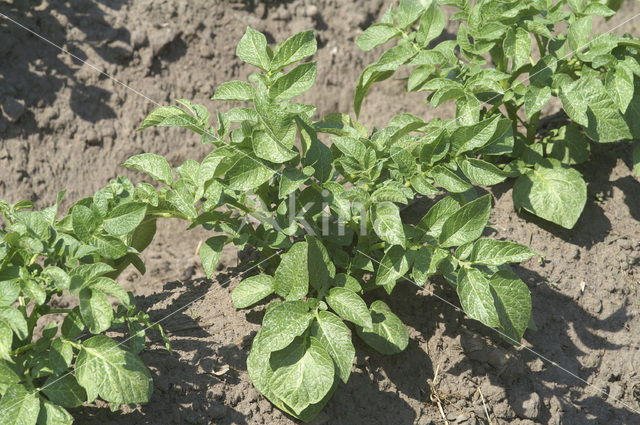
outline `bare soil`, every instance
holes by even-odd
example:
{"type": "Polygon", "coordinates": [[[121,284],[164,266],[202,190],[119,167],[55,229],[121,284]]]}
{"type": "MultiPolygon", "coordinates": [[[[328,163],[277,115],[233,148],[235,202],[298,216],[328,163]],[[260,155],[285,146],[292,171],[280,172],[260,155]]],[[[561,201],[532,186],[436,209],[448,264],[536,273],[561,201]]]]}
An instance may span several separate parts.
{"type": "MultiPolygon", "coordinates": [[[[528,244],[547,256],[521,264],[516,270],[533,292],[533,313],[538,330],[525,335],[525,349],[506,346],[496,334],[440,300],[456,303],[456,294],[437,278],[422,290],[404,281],[387,301],[409,327],[412,339],[406,352],[385,358],[360,343],[350,382],[341,386],[314,424],[443,424],[482,424],[508,424],[640,424],[640,417],[631,409],[640,410],[640,321],[638,297],[640,269],[640,185],[631,170],[631,143],[593,146],[592,160],[580,167],[588,183],[589,201],[575,229],[568,231],[525,214],[514,214],[509,181],[493,189],[494,203],[491,236],[528,244]]],[[[235,45],[248,25],[266,33],[270,42],[280,41],[300,30],[313,29],[317,32],[319,72],[315,88],[300,100],[317,105],[319,114],[352,111],[351,98],[358,75],[377,53],[362,53],[354,44],[356,36],[388,8],[388,0],[262,1],[148,0],[48,1],[0,2],[1,12],[130,87],[125,87],[0,16],[0,197],[12,202],[29,198],[40,208],[52,203],[58,190],[67,189],[66,205],[92,193],[120,173],[138,181],[142,177],[118,167],[131,155],[147,151],[165,155],[173,165],[203,157],[207,150],[194,135],[173,129],[134,131],[156,102],[163,105],[184,97],[214,109],[229,107],[209,101],[217,85],[229,79],[244,79],[252,70],[235,59],[235,45]]],[[[149,404],[113,413],[93,405],[74,410],[77,424],[291,424],[297,421],[277,410],[253,388],[245,369],[248,348],[261,320],[262,311],[235,311],[229,295],[246,267],[232,249],[225,252],[219,273],[211,280],[205,278],[194,250],[206,234],[201,231],[186,232],[184,223],[167,222],[144,255],[148,268],[146,276],[126,270],[120,282],[136,294],[140,307],[165,326],[172,339],[173,355],[164,349],[157,335],[151,334],[151,347],[141,355],[154,374],[155,391],[149,404]]],[[[403,93],[404,82],[396,78],[376,86],[365,101],[361,122],[382,127],[398,112],[410,112],[427,119],[437,116],[420,95],[403,93]]],[[[598,21],[593,30],[604,32],[639,12],[640,3],[628,1],[610,22],[598,21]]],[[[640,35],[640,18],[614,30],[640,35]]],[[[426,199],[407,213],[421,216],[431,201],[426,199]]],[[[436,114],[450,117],[454,106],[445,104],[436,114]]],[[[455,24],[443,36],[455,36],[455,24]]]]}

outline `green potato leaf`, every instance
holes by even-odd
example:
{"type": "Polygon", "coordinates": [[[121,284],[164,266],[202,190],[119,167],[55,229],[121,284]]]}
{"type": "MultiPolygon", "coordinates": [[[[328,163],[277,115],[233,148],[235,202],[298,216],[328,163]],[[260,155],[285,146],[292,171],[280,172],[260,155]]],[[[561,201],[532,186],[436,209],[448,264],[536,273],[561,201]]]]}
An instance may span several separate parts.
{"type": "Polygon", "coordinates": [[[70,366],[73,359],[73,349],[72,344],[68,341],[64,341],[59,338],[57,338],[52,341],[49,354],[49,365],[55,374],[62,375],[70,366]]]}
{"type": "Polygon", "coordinates": [[[82,318],[92,334],[98,334],[105,331],[110,328],[113,318],[113,309],[109,301],[103,292],[88,288],[80,289],[79,296],[79,305],[82,318]]]}
{"type": "Polygon", "coordinates": [[[538,254],[534,250],[524,245],[518,243],[507,241],[501,241],[485,238],[477,240],[473,245],[467,261],[477,264],[491,266],[499,266],[506,263],[524,261],[538,254]]]}
{"type": "Polygon", "coordinates": [[[442,227],[447,219],[461,207],[456,200],[449,196],[443,198],[434,205],[429,210],[416,226],[420,230],[432,237],[437,239],[442,231],[442,227]]]}
{"type": "Polygon", "coordinates": [[[590,154],[590,146],[589,141],[585,138],[576,125],[570,124],[560,128],[557,135],[550,138],[547,147],[548,157],[556,159],[564,164],[573,165],[581,163],[587,160],[590,154]]]}
{"type": "Polygon", "coordinates": [[[398,207],[393,203],[385,201],[378,204],[372,207],[373,227],[376,233],[382,240],[387,242],[392,245],[399,245],[404,247],[406,242],[402,223],[398,207]]]}
{"type": "Polygon", "coordinates": [[[388,355],[395,354],[403,351],[408,345],[409,334],[407,329],[402,322],[390,309],[383,301],[377,300],[370,305],[370,312],[372,320],[372,328],[364,328],[356,325],[356,330],[359,336],[370,346],[380,353],[388,355]]]}
{"type": "Polygon", "coordinates": [[[315,81],[317,68],[317,62],[308,62],[299,65],[287,73],[278,78],[269,89],[269,96],[273,99],[281,100],[290,99],[303,93],[310,89],[313,85],[315,81]]]}
{"type": "Polygon", "coordinates": [[[142,153],[144,154],[134,155],[122,164],[123,167],[133,169],[144,172],[154,179],[167,185],[172,186],[174,182],[172,170],[170,165],[164,157],[150,153],[142,153]]]}
{"type": "Polygon", "coordinates": [[[190,115],[178,106],[173,105],[171,106],[166,106],[158,107],[148,114],[138,130],[139,131],[152,126],[181,127],[191,130],[199,134],[203,134],[205,130],[208,117],[201,117],[190,115]]]}
{"type": "Polygon", "coordinates": [[[279,199],[283,199],[298,189],[309,177],[301,171],[297,169],[286,168],[282,174],[280,178],[278,195],[279,199]]]}
{"type": "Polygon", "coordinates": [[[239,42],[236,49],[236,56],[245,62],[254,66],[264,71],[269,71],[272,65],[271,52],[267,44],[265,35],[249,27],[248,26],[245,33],[239,42]]]}
{"type": "Polygon", "coordinates": [[[273,353],[270,362],[274,371],[269,381],[269,387],[273,394],[289,406],[298,415],[310,405],[320,402],[333,387],[335,376],[335,367],[332,358],[319,341],[313,337],[309,337],[309,341],[299,338],[286,348],[280,351],[273,353]]]}
{"type": "Polygon", "coordinates": [[[531,46],[531,41],[529,33],[523,27],[515,27],[507,30],[502,45],[505,57],[512,60],[512,71],[517,69],[528,62],[531,46]]]}
{"type": "Polygon", "coordinates": [[[112,235],[117,236],[129,233],[136,229],[145,217],[147,208],[146,204],[140,203],[131,202],[117,205],[105,218],[102,225],[105,230],[112,235]]]}
{"type": "Polygon", "coordinates": [[[581,214],[586,202],[587,194],[586,185],[580,173],[576,170],[565,166],[553,159],[549,166],[537,165],[535,169],[527,171],[516,180],[513,190],[513,201],[516,209],[524,209],[544,219],[560,225],[568,229],[573,228],[581,214]]]}
{"type": "Polygon", "coordinates": [[[112,339],[104,335],[96,335],[83,342],[75,364],[75,370],[77,381],[87,394],[87,401],[91,402],[98,396],[106,401],[119,404],[138,403],[144,403],[148,402],[152,392],[152,380],[150,372],[139,358],[131,352],[124,349],[112,339]],[[95,377],[102,377],[100,380],[95,377]]]}
{"type": "Polygon", "coordinates": [[[326,248],[319,237],[306,234],[305,239],[307,243],[307,263],[309,278],[309,285],[320,293],[323,293],[331,280],[335,277],[336,269],[326,248]]]}
{"type": "Polygon", "coordinates": [[[307,295],[309,288],[308,250],[308,242],[297,242],[281,257],[281,261],[274,275],[274,288],[276,293],[288,300],[298,300],[307,295]]]}
{"type": "Polygon", "coordinates": [[[205,272],[208,278],[211,278],[215,272],[218,263],[224,247],[227,243],[229,238],[226,236],[213,236],[215,237],[208,238],[201,246],[199,250],[199,255],[205,272]]]}
{"type": "MultiPolygon", "coordinates": [[[[355,357],[355,348],[351,340],[351,334],[348,327],[344,324],[340,318],[328,311],[319,311],[311,327],[311,334],[320,343],[333,359],[339,378],[346,384],[350,375],[355,357]]],[[[367,309],[367,317],[369,315],[367,309]]]]}
{"type": "Polygon", "coordinates": [[[441,34],[446,24],[446,18],[440,7],[438,6],[437,2],[431,2],[429,6],[423,14],[420,20],[419,28],[416,37],[416,41],[420,46],[425,47],[433,40],[441,34]]]}
{"type": "MultiPolygon", "coordinates": [[[[305,31],[298,33],[281,43],[276,49],[271,65],[271,72],[278,71],[292,64],[315,54],[317,49],[317,43],[313,31],[305,31]]],[[[269,69],[262,69],[266,71],[269,69]]]]}
{"type": "Polygon", "coordinates": [[[583,16],[583,17],[576,19],[569,27],[567,35],[568,43],[571,50],[575,52],[581,50],[587,46],[590,36],[592,24],[592,16],[583,16]]]}
{"type": "Polygon", "coordinates": [[[364,32],[360,34],[356,40],[356,43],[361,50],[368,51],[376,47],[387,42],[392,39],[398,37],[401,33],[394,25],[382,23],[378,23],[370,26],[364,32]]]}
{"type": "Polygon", "coordinates": [[[93,210],[82,205],[75,205],[72,209],[72,215],[71,213],[73,231],[79,239],[85,242],[91,241],[99,227],[101,219],[93,210]]]}
{"type": "Polygon", "coordinates": [[[383,286],[389,295],[395,286],[397,281],[407,273],[411,265],[411,262],[408,256],[408,254],[400,245],[394,245],[386,252],[379,264],[378,270],[377,270],[375,283],[379,286],[383,286]]]}
{"type": "Polygon", "coordinates": [[[473,268],[463,268],[458,272],[457,290],[461,305],[466,314],[470,317],[477,320],[490,327],[498,327],[500,324],[498,313],[494,305],[494,301],[489,280],[484,273],[477,269],[473,268]]]}
{"type": "Polygon", "coordinates": [[[37,423],[39,425],[71,425],[73,422],[73,418],[69,412],[60,406],[54,404],[40,397],[40,409],[38,414],[37,423]]]}
{"type": "Polygon", "coordinates": [[[28,334],[28,327],[27,322],[25,318],[21,312],[17,308],[11,307],[2,307],[0,310],[0,323],[2,323],[12,330],[20,340],[24,340],[28,334]]]}
{"type": "Polygon", "coordinates": [[[40,403],[37,391],[29,390],[22,384],[17,383],[9,386],[0,400],[0,416],[5,424],[26,425],[36,425],[40,409],[40,403]]]}
{"type": "Polygon", "coordinates": [[[74,375],[69,374],[61,376],[51,375],[46,381],[42,390],[47,397],[51,402],[64,407],[71,408],[81,406],[82,404],[87,398],[85,390],[79,385],[74,375]]]}
{"type": "Polygon", "coordinates": [[[229,188],[238,191],[245,191],[254,189],[266,182],[275,174],[275,170],[273,170],[259,161],[246,155],[244,155],[227,171],[226,176],[229,180],[229,188]]]}
{"type": "Polygon", "coordinates": [[[530,292],[526,284],[519,279],[517,275],[508,270],[501,270],[494,274],[489,280],[490,287],[494,300],[494,304],[497,311],[500,325],[501,335],[511,344],[518,345],[530,323],[532,306],[530,292]]]}
{"type": "Polygon", "coordinates": [[[459,246],[476,239],[481,235],[488,222],[491,208],[491,199],[490,195],[485,195],[477,199],[466,204],[448,217],[444,222],[442,226],[442,230],[438,238],[439,244],[442,247],[459,246]]]}
{"type": "Polygon", "coordinates": [[[524,101],[525,111],[527,119],[531,119],[533,115],[541,111],[542,109],[547,103],[551,97],[551,87],[547,86],[539,88],[531,84],[528,88],[524,97],[524,101]]]}
{"type": "Polygon", "coordinates": [[[262,274],[250,277],[245,279],[236,287],[232,293],[232,299],[234,306],[239,309],[248,307],[263,299],[274,292],[274,288],[273,277],[265,274],[262,274]]]}
{"type": "Polygon", "coordinates": [[[423,286],[427,281],[428,277],[437,273],[438,269],[437,268],[441,261],[448,257],[449,254],[446,250],[435,247],[432,245],[427,245],[422,247],[415,253],[412,272],[412,280],[418,285],[423,286]]]}
{"type": "Polygon", "coordinates": [[[326,298],[327,304],[341,317],[351,322],[364,327],[370,327],[372,324],[370,315],[366,304],[359,295],[349,289],[341,287],[333,287],[326,298]]]}
{"type": "Polygon", "coordinates": [[[415,0],[401,0],[397,10],[396,18],[398,23],[398,26],[403,29],[407,28],[417,20],[424,11],[424,7],[419,1],[415,0]]]}
{"type": "Polygon", "coordinates": [[[466,177],[471,181],[477,184],[488,186],[492,186],[505,180],[510,174],[490,163],[482,160],[471,158],[465,158],[460,163],[460,167],[466,177]]]}
{"type": "Polygon", "coordinates": [[[585,133],[591,140],[601,143],[614,142],[633,138],[629,127],[615,102],[600,80],[590,74],[562,87],[559,95],[565,111],[573,121],[585,128],[585,133]]]}
{"type": "Polygon", "coordinates": [[[270,305],[264,317],[260,333],[260,337],[254,344],[255,348],[260,352],[272,352],[280,350],[291,344],[295,338],[301,335],[307,330],[314,316],[309,311],[307,303],[300,300],[274,303],[270,305]]]}
{"type": "Polygon", "coordinates": [[[255,96],[255,88],[249,83],[241,81],[229,81],[221,84],[216,90],[212,98],[213,100],[230,101],[237,101],[252,102],[255,96]]]}

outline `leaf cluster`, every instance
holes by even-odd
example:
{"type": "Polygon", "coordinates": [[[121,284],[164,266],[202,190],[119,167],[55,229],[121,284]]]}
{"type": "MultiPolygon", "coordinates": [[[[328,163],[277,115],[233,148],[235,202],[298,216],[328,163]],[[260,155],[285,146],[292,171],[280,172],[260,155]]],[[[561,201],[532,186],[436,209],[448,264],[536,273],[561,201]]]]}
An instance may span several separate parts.
{"type": "Polygon", "coordinates": [[[513,191],[514,206],[567,228],[574,227],[586,203],[586,185],[580,173],[571,166],[588,160],[591,143],[606,143],[640,138],[640,100],[640,40],[628,34],[592,34],[592,23],[595,16],[610,18],[622,2],[529,0],[521,1],[489,0],[485,1],[449,0],[422,2],[415,0],[401,0],[397,8],[390,8],[380,21],[370,26],[358,37],[357,44],[366,51],[394,40],[378,60],[364,69],[357,84],[354,102],[356,113],[360,111],[364,97],[372,84],[390,78],[401,66],[407,69],[407,91],[428,92],[427,100],[434,108],[447,101],[455,101],[456,117],[444,124],[450,132],[461,126],[471,126],[492,118],[509,119],[514,146],[512,152],[501,152],[492,162],[516,179],[513,191]],[[540,114],[553,97],[559,99],[570,122],[552,123],[550,131],[541,125],[540,114]],[[443,33],[447,20],[440,4],[457,8],[448,20],[460,22],[455,38],[443,33]],[[566,33],[558,30],[567,27],[566,33]]]}
{"type": "Polygon", "coordinates": [[[317,64],[307,59],[317,51],[313,32],[300,32],[271,49],[264,35],[248,27],[237,48],[237,57],[259,69],[244,81],[228,81],[217,87],[213,100],[240,102],[240,106],[218,114],[216,126],[197,117],[209,117],[202,107],[181,101],[183,106],[156,108],[143,122],[141,129],[152,125],[177,126],[194,130],[213,150],[200,163],[190,160],[176,169],[178,181],[167,179],[171,171],[159,172],[160,160],[144,161],[138,156],[125,162],[178,191],[179,186],[196,213],[187,216],[194,226],[201,225],[218,233],[203,244],[199,252],[207,275],[212,275],[225,245],[232,243],[239,248],[252,247],[260,255],[254,260],[261,273],[244,279],[233,291],[232,300],[237,309],[268,302],[260,332],[255,337],[246,366],[256,388],[283,411],[306,421],[311,420],[329,400],[340,381],[348,382],[355,354],[352,335],[357,334],[367,345],[384,354],[397,354],[408,345],[408,332],[401,320],[380,297],[390,293],[402,278],[423,286],[431,275],[441,275],[457,290],[461,305],[469,316],[499,330],[507,341],[517,345],[531,322],[531,300],[529,290],[508,266],[537,254],[521,244],[481,237],[488,223],[491,207],[490,195],[480,196],[474,184],[495,184],[511,175],[481,157],[512,153],[515,140],[509,120],[495,115],[450,132],[439,119],[428,123],[410,114],[398,114],[383,128],[370,131],[347,115],[335,113],[314,121],[315,107],[291,100],[313,86],[317,64]],[[442,195],[418,223],[409,224],[400,212],[421,197],[442,195]]]}
{"type": "Polygon", "coordinates": [[[0,211],[5,221],[0,234],[0,414],[3,423],[13,423],[49,425],[69,424],[74,420],[67,410],[100,398],[116,409],[122,405],[148,402],[152,391],[151,374],[137,354],[145,347],[145,331],[153,327],[164,334],[160,325],[150,323],[148,315],[136,310],[134,298],[114,280],[127,265],[132,264],[144,274],[144,265],[138,255],[151,241],[155,232],[159,209],[149,197],[159,200],[160,196],[151,185],[142,183],[136,188],[127,178],[119,177],[92,197],[83,199],[72,206],[68,215],[57,218],[64,191],[59,193],[55,205],[39,211],[33,211],[31,202],[23,201],[12,205],[0,199],[0,211]],[[103,333],[121,328],[130,336],[120,343],[103,333]],[[60,308],[59,296],[71,295],[71,307],[60,308]]]}

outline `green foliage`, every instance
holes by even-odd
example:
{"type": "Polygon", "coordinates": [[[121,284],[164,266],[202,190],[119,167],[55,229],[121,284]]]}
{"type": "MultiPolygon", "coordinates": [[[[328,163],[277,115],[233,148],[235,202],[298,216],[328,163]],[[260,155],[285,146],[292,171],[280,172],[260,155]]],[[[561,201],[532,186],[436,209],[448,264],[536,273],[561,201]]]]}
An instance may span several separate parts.
{"type": "MultiPolygon", "coordinates": [[[[76,407],[100,397],[114,408],[127,404],[148,402],[152,392],[151,374],[137,355],[143,347],[146,330],[153,328],[164,334],[160,325],[150,323],[148,315],[137,311],[132,294],[128,293],[113,279],[131,263],[144,274],[144,266],[138,255],[152,240],[157,217],[180,215],[171,208],[161,208],[165,197],[147,185],[134,186],[127,178],[119,177],[92,197],[83,199],[71,207],[69,214],[59,219],[58,208],[65,192],[59,192],[56,204],[41,211],[25,211],[31,204],[24,202],[12,205],[0,199],[0,212],[4,218],[4,226],[0,233],[0,413],[4,423],[70,424],[73,419],[66,409],[76,407]],[[102,333],[124,326],[128,328],[129,337],[120,344],[102,333]],[[76,306],[55,309],[56,298],[66,293],[76,297],[76,306]],[[33,331],[40,323],[46,324],[38,337],[33,331]]],[[[146,155],[129,163],[165,181],[163,162],[146,155]]]]}
{"type": "MultiPolygon", "coordinates": [[[[203,244],[199,252],[207,275],[212,275],[225,244],[253,247],[259,254],[254,261],[260,273],[243,279],[233,291],[232,300],[236,308],[247,308],[261,302],[267,305],[261,329],[255,337],[247,363],[248,372],[257,389],[283,411],[309,422],[329,400],[339,382],[348,382],[356,350],[351,338],[357,334],[371,348],[386,355],[401,352],[408,344],[408,331],[400,319],[380,297],[392,294],[397,282],[408,277],[423,286],[431,275],[443,275],[458,291],[463,308],[472,317],[498,329],[509,342],[518,344],[530,320],[531,302],[527,286],[510,270],[508,263],[526,260],[537,253],[515,242],[481,238],[488,224],[492,198],[478,195],[473,184],[495,184],[514,174],[495,165],[493,157],[512,154],[515,144],[510,120],[495,115],[463,123],[454,131],[447,130],[445,121],[437,120],[428,123],[408,113],[395,116],[386,127],[370,131],[347,115],[334,113],[314,122],[315,107],[291,100],[311,88],[316,76],[316,62],[304,61],[315,53],[316,43],[312,32],[298,33],[272,49],[262,34],[248,28],[237,48],[237,57],[259,69],[247,81],[221,83],[212,99],[246,103],[218,115],[216,127],[204,123],[195,130],[214,150],[199,163],[190,160],[173,171],[154,156],[132,158],[123,165],[143,171],[171,188],[160,189],[160,205],[175,207],[171,214],[218,233],[203,244]],[[443,196],[416,225],[406,223],[400,208],[413,203],[418,196],[443,196]]],[[[433,4],[425,12],[417,2],[402,0],[397,15],[398,25],[388,20],[366,31],[357,43],[369,49],[407,31],[413,22],[420,19],[420,42],[425,45],[439,36],[444,26],[444,14],[433,4]]],[[[359,88],[385,78],[415,53],[411,43],[401,43],[362,75],[359,88]]],[[[133,207],[113,213],[114,221],[124,227],[136,221],[138,210],[133,207]]],[[[193,116],[204,116],[197,105],[178,114],[186,119],[170,123],[193,130],[193,116]]],[[[458,89],[441,77],[442,102],[458,89]]],[[[145,123],[162,114],[153,110],[145,123]]],[[[434,58],[421,57],[422,66],[434,58]]],[[[446,50],[433,57],[449,57],[446,50]]]]}
{"type": "Polygon", "coordinates": [[[640,40],[628,34],[592,34],[593,16],[611,17],[621,2],[525,0],[515,3],[496,0],[476,2],[444,0],[434,1],[402,0],[396,9],[390,9],[380,23],[375,23],[359,36],[357,44],[365,51],[394,40],[377,61],[364,69],[357,85],[354,100],[356,114],[360,113],[364,97],[372,84],[389,78],[402,66],[408,68],[407,90],[429,92],[427,100],[434,108],[446,101],[456,101],[456,118],[439,123],[442,130],[442,151],[455,152],[458,164],[465,178],[441,167],[434,178],[446,190],[462,193],[469,189],[468,181],[484,185],[494,185],[509,177],[517,177],[513,190],[514,206],[569,229],[574,226],[586,203],[586,185],[579,172],[567,167],[586,161],[589,156],[591,142],[604,143],[640,138],[640,66],[640,40]],[[572,122],[542,133],[539,123],[541,111],[555,96],[572,122]],[[438,3],[459,9],[449,18],[460,22],[456,40],[439,40],[447,20],[438,3]],[[476,150],[470,151],[456,140],[456,135],[478,134],[466,142],[476,150]],[[501,133],[493,143],[485,143],[486,149],[477,149],[492,131],[501,133]],[[558,30],[568,26],[566,34],[558,30]]]}

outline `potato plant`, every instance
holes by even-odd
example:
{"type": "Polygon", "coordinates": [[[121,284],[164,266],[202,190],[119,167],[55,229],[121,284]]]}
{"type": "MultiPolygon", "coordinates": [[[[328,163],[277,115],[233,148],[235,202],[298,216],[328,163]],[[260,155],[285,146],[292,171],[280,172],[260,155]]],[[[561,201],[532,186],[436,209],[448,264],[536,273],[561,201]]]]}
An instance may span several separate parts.
{"type": "Polygon", "coordinates": [[[312,87],[316,74],[316,62],[304,61],[316,52],[316,40],[311,30],[297,34],[271,49],[264,35],[248,27],[237,47],[237,57],[258,69],[245,81],[229,81],[218,86],[212,99],[243,103],[217,116],[217,126],[208,126],[209,113],[203,107],[182,100],[180,106],[159,107],[150,113],[141,126],[176,126],[193,129],[212,150],[201,162],[189,160],[175,169],[177,181],[164,158],[148,153],[131,157],[123,166],[139,169],[169,187],[160,190],[172,193],[191,208],[192,226],[201,225],[218,233],[203,244],[199,252],[206,272],[211,276],[224,246],[233,242],[238,248],[253,247],[260,272],[243,280],[233,291],[232,300],[236,308],[246,308],[260,302],[268,303],[260,332],[256,335],[247,362],[248,373],[257,389],[279,408],[299,419],[310,421],[328,401],[340,381],[347,383],[355,356],[352,333],[383,355],[399,353],[408,345],[408,331],[398,316],[380,299],[381,289],[390,295],[402,277],[423,286],[431,275],[442,275],[457,291],[462,308],[471,317],[499,330],[506,340],[517,345],[530,324],[531,300],[528,288],[508,266],[537,254],[525,245],[482,237],[491,211],[491,195],[480,196],[473,185],[460,176],[460,170],[472,173],[476,182],[503,181],[509,174],[478,158],[484,154],[512,154],[513,142],[511,121],[498,116],[484,119],[482,132],[472,124],[446,136],[441,121],[426,122],[410,114],[397,115],[383,128],[370,131],[345,114],[332,114],[314,122],[315,106],[291,101],[312,87]],[[401,217],[401,208],[414,203],[419,196],[442,195],[417,224],[409,224],[401,217]]]}
{"type": "Polygon", "coordinates": [[[81,200],[72,206],[68,215],[58,219],[58,208],[65,192],[60,192],[55,205],[40,211],[28,211],[33,205],[25,200],[12,205],[0,199],[0,212],[5,220],[0,233],[0,422],[4,424],[27,424],[54,425],[69,424],[74,420],[67,410],[100,398],[116,409],[122,405],[148,402],[152,391],[151,374],[137,354],[145,347],[146,329],[154,328],[164,334],[160,325],[151,323],[147,314],[136,309],[134,298],[114,280],[127,265],[132,264],[142,273],[146,270],[138,255],[151,241],[155,233],[157,218],[171,216],[184,217],[171,203],[168,192],[159,193],[150,185],[142,183],[136,187],[126,178],[120,177],[91,197],[81,200]],[[71,294],[76,304],[61,309],[58,299],[63,293],[71,294]],[[113,339],[104,333],[119,328],[126,328],[124,340],[113,339]]]}
{"type": "MultiPolygon", "coordinates": [[[[493,0],[484,1],[452,0],[429,1],[401,0],[397,8],[390,8],[379,23],[373,24],[358,37],[357,44],[366,51],[394,40],[376,62],[367,66],[358,80],[354,102],[355,112],[359,113],[364,97],[372,84],[389,78],[402,66],[408,68],[407,91],[428,92],[427,102],[436,107],[449,100],[455,100],[456,117],[442,124],[444,140],[451,139],[464,128],[480,134],[493,130],[489,123],[507,118],[510,125],[506,137],[514,148],[509,152],[484,152],[482,159],[496,165],[516,179],[513,188],[513,202],[517,210],[523,209],[566,228],[573,228],[585,205],[587,196],[586,184],[577,169],[570,167],[588,160],[591,143],[606,143],[640,138],[640,40],[628,34],[622,36],[611,33],[591,35],[593,16],[611,17],[622,1],[544,0],[509,1],[493,0]],[[540,113],[552,98],[558,98],[569,120],[546,129],[541,127],[540,113]],[[442,35],[447,19],[439,4],[457,8],[450,19],[460,23],[457,35],[442,35]],[[563,25],[568,27],[567,34],[558,31],[563,25]]],[[[442,166],[467,183],[493,184],[490,180],[478,181],[473,170],[451,160],[442,166]]],[[[640,150],[634,154],[634,162],[640,162],[640,150]]]]}

